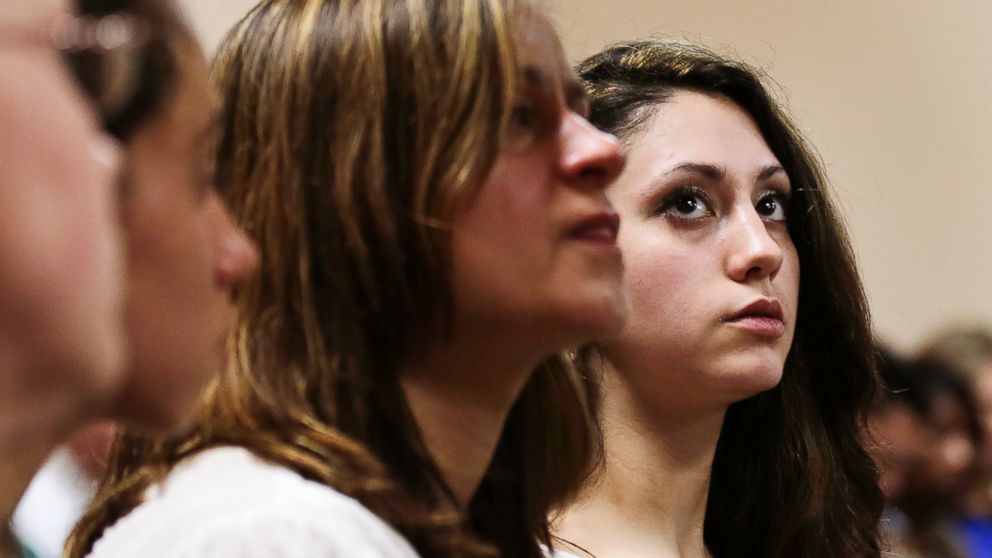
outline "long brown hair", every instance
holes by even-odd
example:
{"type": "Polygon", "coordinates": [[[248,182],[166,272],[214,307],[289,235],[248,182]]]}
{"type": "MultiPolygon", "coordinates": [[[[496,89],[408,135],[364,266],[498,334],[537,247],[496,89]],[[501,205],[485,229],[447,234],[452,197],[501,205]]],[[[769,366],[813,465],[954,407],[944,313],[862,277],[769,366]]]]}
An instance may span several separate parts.
{"type": "Polygon", "coordinates": [[[802,268],[795,336],[779,386],[731,406],[727,413],[714,458],[703,540],[714,557],[825,558],[879,556],[878,523],[883,504],[875,467],[858,440],[877,386],[869,313],[849,242],[828,191],[828,183],[814,152],[788,117],[768,93],[757,70],[691,43],[664,39],[651,39],[613,45],[580,63],[577,69],[591,97],[591,122],[627,142],[637,142],[636,135],[655,112],[676,93],[687,90],[726,97],[748,113],[794,184],[787,222],[802,268]]]}
{"type": "Polygon", "coordinates": [[[218,162],[219,184],[239,221],[259,247],[263,264],[257,277],[237,293],[240,318],[232,338],[233,362],[211,389],[198,424],[187,436],[167,441],[128,436],[119,447],[106,487],[75,535],[71,556],[82,556],[106,527],[139,503],[141,492],[180,460],[214,445],[235,444],[352,496],[400,531],[425,556],[540,556],[539,542],[548,542],[547,513],[579,487],[592,453],[594,428],[581,381],[565,359],[554,356],[535,371],[510,414],[489,469],[463,517],[456,514],[450,491],[424,444],[399,383],[397,369],[429,335],[445,334],[451,313],[449,225],[453,212],[470,198],[495,159],[511,112],[517,70],[513,27],[540,13],[522,0],[263,0],[229,33],[215,61],[214,76],[224,102],[218,162]]]}

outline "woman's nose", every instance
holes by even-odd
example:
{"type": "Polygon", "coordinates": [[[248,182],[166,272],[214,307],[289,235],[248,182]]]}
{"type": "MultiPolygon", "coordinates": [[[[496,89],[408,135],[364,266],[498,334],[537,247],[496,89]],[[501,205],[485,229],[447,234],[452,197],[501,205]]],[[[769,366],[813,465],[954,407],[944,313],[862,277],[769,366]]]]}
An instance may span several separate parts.
{"type": "Polygon", "coordinates": [[[729,237],[730,239],[727,258],[727,273],[733,280],[741,283],[764,278],[774,279],[782,264],[784,256],[782,248],[776,240],[770,235],[765,222],[751,206],[732,216],[733,227],[729,237]]]}
{"type": "Polygon", "coordinates": [[[626,158],[617,139],[613,136],[597,129],[582,116],[570,111],[562,124],[562,147],[560,169],[561,173],[568,181],[587,188],[604,189],[614,181],[622,171],[626,163],[626,158]]]}
{"type": "Polygon", "coordinates": [[[241,228],[237,226],[230,212],[218,199],[220,213],[219,218],[221,220],[218,238],[218,247],[215,264],[215,278],[218,284],[224,288],[229,289],[253,275],[259,266],[259,256],[257,248],[254,243],[241,228]]]}

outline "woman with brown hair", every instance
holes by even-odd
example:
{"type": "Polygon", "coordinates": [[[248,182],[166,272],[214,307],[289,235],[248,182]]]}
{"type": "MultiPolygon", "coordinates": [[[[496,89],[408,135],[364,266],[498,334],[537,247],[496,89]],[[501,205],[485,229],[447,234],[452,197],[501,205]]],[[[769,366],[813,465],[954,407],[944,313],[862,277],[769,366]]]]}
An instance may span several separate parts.
{"type": "Polygon", "coordinates": [[[546,513],[576,490],[590,459],[592,426],[580,380],[557,352],[616,334],[625,316],[616,216],[602,193],[625,163],[614,139],[593,129],[584,118],[585,96],[544,16],[527,1],[264,0],[233,29],[218,54],[214,75],[224,100],[218,171],[220,185],[262,253],[261,274],[237,294],[240,309],[230,366],[211,389],[197,424],[188,434],[166,442],[128,436],[119,447],[110,481],[71,543],[71,556],[261,556],[540,556],[539,542],[548,543],[546,513]]]}
{"type": "Polygon", "coordinates": [[[626,328],[616,339],[581,354],[581,365],[602,381],[599,403],[605,459],[603,468],[556,520],[556,543],[560,555],[796,558],[878,557],[877,526],[882,506],[876,470],[858,440],[876,385],[868,312],[848,241],[818,161],[794,125],[770,95],[755,70],[692,44],[658,39],[613,45],[577,67],[591,97],[591,122],[617,135],[628,148],[628,167],[606,193],[624,220],[618,240],[625,257],[625,282],[631,310],[626,328]]]}

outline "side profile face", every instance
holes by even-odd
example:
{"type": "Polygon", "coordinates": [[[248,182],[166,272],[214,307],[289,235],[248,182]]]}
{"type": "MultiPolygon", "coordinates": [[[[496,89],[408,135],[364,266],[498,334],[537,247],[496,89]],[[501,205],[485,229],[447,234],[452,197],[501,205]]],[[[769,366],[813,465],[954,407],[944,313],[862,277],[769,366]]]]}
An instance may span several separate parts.
{"type": "Polygon", "coordinates": [[[956,395],[949,393],[941,393],[933,397],[927,427],[932,434],[920,465],[909,479],[915,491],[923,493],[940,494],[949,499],[960,497],[967,488],[977,455],[978,449],[977,443],[969,429],[969,409],[956,395]]]}
{"type": "Polygon", "coordinates": [[[671,412],[708,406],[719,408],[777,385],[792,342],[796,319],[799,282],[799,261],[785,222],[791,182],[748,114],[727,99],[693,92],[678,92],[665,104],[629,139],[628,168],[607,192],[622,218],[619,240],[626,264],[625,283],[631,308],[628,324],[621,336],[604,347],[604,354],[638,392],[671,412]]]}
{"type": "Polygon", "coordinates": [[[866,445],[870,450],[880,472],[879,483],[887,501],[891,502],[900,498],[906,488],[907,478],[922,462],[934,438],[934,434],[924,418],[905,403],[892,403],[883,409],[874,412],[869,418],[870,441],[866,445]]]}
{"type": "Polygon", "coordinates": [[[119,405],[117,417],[132,423],[161,428],[183,424],[206,383],[222,367],[226,353],[225,340],[234,314],[228,298],[230,289],[253,272],[258,262],[254,246],[236,226],[213,186],[212,142],[215,138],[215,103],[209,87],[205,59],[191,40],[178,47],[179,72],[177,89],[166,99],[163,109],[137,131],[127,150],[130,176],[125,194],[124,219],[128,238],[129,260],[126,321],[131,353],[131,377],[119,405]]]}
{"type": "Polygon", "coordinates": [[[984,440],[979,449],[981,467],[987,474],[992,473],[992,360],[981,365],[973,383],[975,401],[983,434],[984,440]]]}
{"type": "Polygon", "coordinates": [[[47,36],[56,18],[69,12],[67,3],[53,0],[15,0],[5,2],[0,14],[0,94],[0,312],[0,370],[30,373],[11,387],[26,381],[46,390],[55,384],[82,399],[102,400],[110,396],[118,384],[124,355],[121,323],[122,261],[116,186],[119,149],[100,132],[97,120],[47,36]]]}
{"type": "Polygon", "coordinates": [[[566,61],[553,29],[541,18],[518,28],[518,89],[508,135],[473,201],[454,217],[452,245],[453,254],[456,325],[469,323],[492,331],[513,331],[525,342],[549,352],[574,344],[611,337],[619,331],[627,309],[621,286],[622,260],[615,242],[618,219],[603,190],[614,179],[625,164],[616,139],[593,128],[585,118],[586,104],[583,90],[566,61]]]}

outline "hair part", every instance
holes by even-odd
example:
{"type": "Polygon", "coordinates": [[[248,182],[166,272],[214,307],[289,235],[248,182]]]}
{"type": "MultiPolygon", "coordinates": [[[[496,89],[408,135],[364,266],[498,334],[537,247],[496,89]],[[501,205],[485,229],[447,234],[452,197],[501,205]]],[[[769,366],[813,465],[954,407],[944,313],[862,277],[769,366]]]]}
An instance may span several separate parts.
{"type": "Polygon", "coordinates": [[[828,190],[828,183],[817,157],[796,126],[767,91],[759,71],[692,43],[665,38],[613,44],[576,67],[590,94],[592,123],[630,143],[662,106],[679,92],[695,92],[727,98],[748,113],[794,184],[787,222],[802,269],[795,336],[780,385],[768,391],[729,406],[714,458],[704,532],[706,546],[715,557],[879,557],[878,524],[884,501],[877,485],[878,471],[859,440],[877,385],[869,314],[848,237],[828,190]]]}

